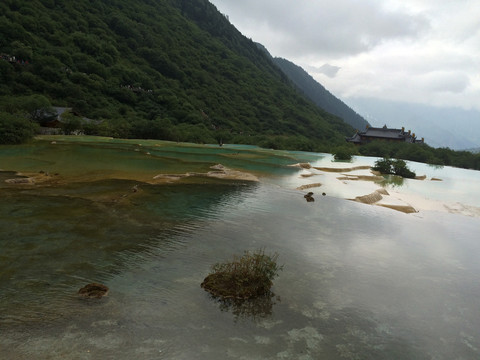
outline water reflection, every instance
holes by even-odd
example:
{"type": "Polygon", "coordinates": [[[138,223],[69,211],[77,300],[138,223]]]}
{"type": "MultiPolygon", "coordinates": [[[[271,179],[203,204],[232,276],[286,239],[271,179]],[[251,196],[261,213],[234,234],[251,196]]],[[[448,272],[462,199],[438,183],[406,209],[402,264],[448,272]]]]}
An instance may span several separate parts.
{"type": "Polygon", "coordinates": [[[217,302],[221,311],[226,312],[231,312],[234,316],[234,321],[243,320],[252,320],[267,319],[271,317],[273,313],[273,305],[280,303],[280,297],[275,295],[273,292],[269,291],[270,292],[252,299],[245,300],[235,299],[220,299],[210,295],[211,300],[217,302]]]}
{"type": "Polygon", "coordinates": [[[0,207],[0,227],[2,231],[0,238],[0,321],[14,322],[38,319],[55,319],[62,315],[62,303],[86,283],[93,282],[108,283],[112,276],[122,273],[129,267],[137,264],[152,251],[161,252],[166,256],[173,249],[183,246],[180,234],[190,233],[203,226],[206,220],[220,216],[218,207],[227,208],[241,204],[243,197],[241,193],[251,191],[257,185],[243,182],[209,181],[203,184],[193,183],[156,186],[130,181],[106,180],[89,183],[76,183],[61,187],[31,188],[9,188],[2,191],[3,200],[0,207]],[[138,186],[139,190],[131,193],[132,186],[138,186]],[[47,301],[56,306],[44,306],[47,301]]]}
{"type": "MultiPolygon", "coordinates": [[[[82,181],[59,187],[15,187],[3,185],[0,190],[0,346],[4,359],[48,358],[53,359],[107,358],[124,359],[439,359],[478,359],[480,355],[480,314],[478,218],[431,212],[409,215],[326,196],[308,204],[287,175],[297,176],[295,169],[283,170],[285,162],[313,161],[324,156],[317,154],[278,153],[269,164],[267,153],[249,149],[243,157],[227,153],[231,163],[280,168],[283,177],[273,183],[251,183],[190,178],[182,183],[154,186],[138,181],[122,180],[82,181]],[[199,286],[211,264],[231,254],[261,247],[279,253],[285,269],[275,281],[274,294],[251,302],[223,303],[211,298],[199,286]],[[110,294],[97,302],[80,300],[75,293],[86,283],[95,281],[109,285],[110,294]]],[[[443,178],[443,182],[405,180],[403,187],[413,186],[430,195],[436,187],[444,193],[457,189],[470,201],[478,202],[479,174],[451,168],[431,169],[424,165],[414,164],[416,173],[443,178]]],[[[140,146],[126,140],[123,146],[109,146],[108,161],[116,159],[125,170],[159,165],[154,161],[137,162],[138,167],[130,165],[146,154],[131,150],[140,146]]],[[[184,170],[193,147],[185,148],[176,165],[172,144],[167,167],[184,170]]],[[[33,146],[27,163],[38,171],[38,157],[33,146]]],[[[94,150],[87,145],[77,154],[97,155],[103,144],[94,150]]],[[[69,149],[58,147],[56,155],[70,161],[69,149]]],[[[5,151],[23,156],[18,147],[5,151]]],[[[199,167],[210,167],[197,156],[199,167]]],[[[215,155],[222,156],[222,149],[214,149],[215,155]]],[[[201,147],[201,152],[208,153],[209,148],[201,147]]],[[[43,150],[52,152],[48,143],[43,150]]]]}
{"type": "Polygon", "coordinates": [[[398,187],[402,187],[404,184],[405,179],[403,177],[394,175],[383,175],[383,180],[382,180],[377,183],[383,187],[391,187],[393,188],[398,187]]]}
{"type": "Polygon", "coordinates": [[[444,168],[444,166],[442,165],[430,164],[426,164],[427,166],[436,170],[440,170],[444,168]]]}

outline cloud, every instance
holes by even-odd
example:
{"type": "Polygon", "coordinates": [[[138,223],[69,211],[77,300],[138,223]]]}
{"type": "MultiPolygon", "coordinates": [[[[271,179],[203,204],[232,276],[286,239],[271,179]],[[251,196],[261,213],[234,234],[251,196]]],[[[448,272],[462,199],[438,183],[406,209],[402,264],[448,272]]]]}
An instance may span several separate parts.
{"type": "Polygon", "coordinates": [[[464,74],[458,71],[452,72],[435,72],[426,74],[422,76],[419,80],[419,85],[427,90],[431,90],[433,92],[448,92],[457,94],[465,91],[468,87],[470,83],[469,78],[464,74]]]}
{"type": "Polygon", "coordinates": [[[391,11],[380,6],[378,1],[372,0],[347,0],[325,1],[299,0],[293,2],[289,0],[264,1],[252,0],[213,0],[216,5],[230,16],[231,21],[238,26],[245,35],[261,43],[266,44],[273,55],[285,57],[294,56],[307,56],[317,53],[332,55],[352,55],[367,51],[386,40],[397,38],[413,37],[428,27],[428,23],[424,17],[402,11],[391,11]]]}
{"type": "Polygon", "coordinates": [[[334,78],[337,74],[341,67],[331,65],[327,63],[319,67],[311,67],[311,66],[306,70],[308,70],[312,72],[317,72],[325,75],[329,77],[330,78],[334,78]]]}
{"type": "Polygon", "coordinates": [[[298,0],[294,2],[290,0],[211,0],[221,11],[229,16],[231,21],[243,34],[266,46],[272,55],[285,58],[308,70],[312,76],[334,94],[346,100],[350,97],[366,97],[439,106],[451,106],[480,109],[480,55],[480,0],[438,1],[434,0],[298,0]]]}

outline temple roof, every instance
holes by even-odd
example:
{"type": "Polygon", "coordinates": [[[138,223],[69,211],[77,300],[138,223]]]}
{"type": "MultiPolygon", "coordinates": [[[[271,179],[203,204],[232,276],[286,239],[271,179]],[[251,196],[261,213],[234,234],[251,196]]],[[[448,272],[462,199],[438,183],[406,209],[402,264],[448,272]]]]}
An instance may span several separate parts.
{"type": "Polygon", "coordinates": [[[409,134],[405,132],[401,129],[397,129],[379,128],[369,127],[369,128],[362,132],[360,132],[361,135],[369,137],[390,138],[397,138],[395,139],[406,137],[404,136],[409,134]]]}
{"type": "Polygon", "coordinates": [[[370,139],[383,139],[396,140],[408,142],[416,142],[414,134],[411,134],[410,131],[405,132],[404,128],[400,129],[390,129],[385,125],[382,127],[368,127],[363,131],[357,131],[351,138],[347,138],[347,141],[355,143],[361,143],[367,141],[370,139]]]}

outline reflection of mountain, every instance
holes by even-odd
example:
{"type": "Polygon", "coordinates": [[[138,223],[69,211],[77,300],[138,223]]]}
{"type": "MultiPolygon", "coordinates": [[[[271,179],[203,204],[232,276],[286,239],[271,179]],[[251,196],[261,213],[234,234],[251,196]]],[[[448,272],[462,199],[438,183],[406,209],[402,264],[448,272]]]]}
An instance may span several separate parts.
{"type": "Polygon", "coordinates": [[[424,137],[427,144],[434,147],[449,147],[452,149],[457,150],[480,147],[480,139],[478,135],[480,133],[480,112],[475,110],[465,110],[458,108],[443,108],[417,104],[412,104],[382,100],[363,98],[350,98],[349,103],[360,113],[364,114],[372,124],[374,126],[382,126],[386,123],[388,127],[411,129],[419,138],[424,137]]]}

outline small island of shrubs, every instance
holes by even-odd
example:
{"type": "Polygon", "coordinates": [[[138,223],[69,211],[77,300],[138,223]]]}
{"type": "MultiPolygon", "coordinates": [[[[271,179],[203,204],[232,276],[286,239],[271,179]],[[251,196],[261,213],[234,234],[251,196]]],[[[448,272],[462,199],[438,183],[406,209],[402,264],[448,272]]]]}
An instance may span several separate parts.
{"type": "Polygon", "coordinates": [[[212,271],[202,282],[201,286],[213,296],[221,299],[246,300],[269,294],[273,283],[272,281],[284,267],[277,265],[278,254],[268,255],[262,249],[254,252],[246,251],[242,257],[234,256],[232,261],[223,263],[218,263],[212,266],[212,271]]]}
{"type": "Polygon", "coordinates": [[[334,158],[335,161],[344,162],[350,162],[355,154],[358,154],[358,152],[353,145],[349,144],[349,145],[340,146],[333,149],[332,154],[334,158]]]}
{"type": "Polygon", "coordinates": [[[382,158],[384,159],[377,160],[372,168],[372,170],[378,171],[382,174],[388,174],[400,176],[404,178],[415,178],[416,174],[408,168],[405,161],[400,159],[382,158]]]}

